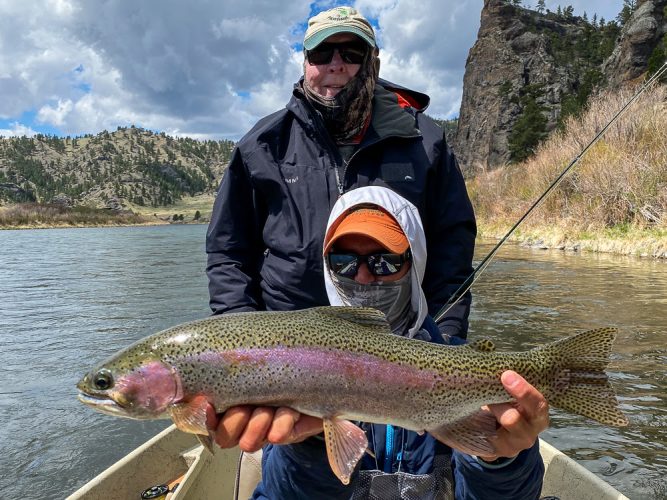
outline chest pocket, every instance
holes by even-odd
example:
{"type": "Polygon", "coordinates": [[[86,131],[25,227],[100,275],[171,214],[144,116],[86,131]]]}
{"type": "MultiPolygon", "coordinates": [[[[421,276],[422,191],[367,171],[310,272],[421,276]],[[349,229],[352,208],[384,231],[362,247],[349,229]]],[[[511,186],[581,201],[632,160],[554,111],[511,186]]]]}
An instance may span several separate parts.
{"type": "Polygon", "coordinates": [[[402,183],[400,182],[413,183],[416,181],[414,168],[411,164],[403,163],[390,163],[381,165],[381,178],[385,180],[388,183],[402,183]]]}
{"type": "Polygon", "coordinates": [[[328,199],[327,181],[325,171],[321,166],[294,164],[281,164],[279,168],[283,188],[289,195],[290,199],[294,202],[301,208],[308,208],[310,204],[317,201],[321,202],[328,199]]]}

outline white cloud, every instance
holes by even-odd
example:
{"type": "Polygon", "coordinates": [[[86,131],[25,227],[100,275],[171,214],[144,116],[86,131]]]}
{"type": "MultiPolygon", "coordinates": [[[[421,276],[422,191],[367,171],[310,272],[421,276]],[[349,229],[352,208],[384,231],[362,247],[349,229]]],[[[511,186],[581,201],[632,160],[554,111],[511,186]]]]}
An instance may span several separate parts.
{"type": "MultiPolygon", "coordinates": [[[[0,1],[0,113],[0,119],[17,122],[7,129],[17,130],[19,121],[27,130],[42,125],[56,127],[65,135],[93,133],[131,124],[195,137],[239,139],[260,117],[284,107],[291,94],[293,84],[302,73],[302,55],[291,48],[301,42],[302,29],[312,6],[331,7],[331,0],[282,2],[263,0],[163,0],[90,2],[83,0],[46,0],[42,2],[0,1]],[[25,123],[24,114],[36,114],[36,123],[25,123]]],[[[466,56],[476,37],[483,0],[358,0],[355,5],[365,14],[377,20],[382,62],[381,77],[431,95],[429,114],[440,118],[458,115],[466,56]]],[[[577,13],[603,11],[605,19],[612,19],[620,9],[622,0],[581,0],[571,3],[577,13]]],[[[547,1],[547,5],[554,10],[557,2],[547,1]]]]}
{"type": "Polygon", "coordinates": [[[42,123],[49,123],[58,126],[62,126],[67,116],[73,107],[73,102],[69,99],[64,100],[58,99],[56,106],[44,105],[39,111],[37,117],[38,121],[42,123]]]}
{"type": "Polygon", "coordinates": [[[36,135],[37,132],[29,127],[24,125],[17,122],[14,122],[10,124],[13,127],[10,129],[0,129],[0,137],[22,136],[26,136],[30,137],[36,135]]]}

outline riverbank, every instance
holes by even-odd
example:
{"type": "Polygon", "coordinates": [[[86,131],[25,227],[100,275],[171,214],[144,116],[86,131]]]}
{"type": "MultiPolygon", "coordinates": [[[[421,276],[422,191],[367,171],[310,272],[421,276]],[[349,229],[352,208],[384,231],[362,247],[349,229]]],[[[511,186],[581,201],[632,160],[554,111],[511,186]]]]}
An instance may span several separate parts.
{"type": "MultiPolygon", "coordinates": [[[[569,252],[587,252],[606,253],[646,258],[667,259],[667,230],[651,229],[642,229],[630,227],[618,227],[610,229],[582,231],[570,227],[546,226],[534,226],[527,229],[518,229],[508,241],[534,248],[559,250],[569,252]]],[[[502,224],[482,220],[478,220],[478,236],[482,238],[499,240],[505,236],[511,227],[510,223],[502,224]]]]}
{"type": "Polygon", "coordinates": [[[0,206],[0,230],[17,229],[38,229],[86,227],[149,226],[171,224],[197,224],[208,223],[214,199],[213,194],[204,194],[193,197],[185,197],[173,205],[166,207],[148,207],[132,204],[128,204],[125,210],[113,210],[78,206],[70,207],[54,204],[29,203],[0,206]]]}
{"type": "MultiPolygon", "coordinates": [[[[163,207],[152,212],[145,207],[137,213],[127,211],[121,212],[99,209],[65,209],[61,207],[46,205],[33,206],[15,205],[0,208],[0,230],[17,229],[36,229],[165,225],[172,224],[208,224],[213,197],[209,195],[185,199],[179,206],[163,207]],[[197,216],[197,212],[206,214],[197,216]]],[[[577,230],[577,224],[561,224],[521,226],[508,241],[535,248],[560,250],[570,252],[599,252],[648,258],[667,259],[667,229],[634,227],[627,225],[604,229],[577,230]]],[[[515,221],[489,220],[482,215],[478,217],[478,237],[499,240],[505,235],[515,221]]]]}

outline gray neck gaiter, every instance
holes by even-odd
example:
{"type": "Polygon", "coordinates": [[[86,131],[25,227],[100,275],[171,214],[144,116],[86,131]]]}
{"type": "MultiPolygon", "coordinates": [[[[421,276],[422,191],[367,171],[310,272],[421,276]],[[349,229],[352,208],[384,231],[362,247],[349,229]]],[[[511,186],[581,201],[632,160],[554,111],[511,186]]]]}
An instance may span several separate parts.
{"type": "Polygon", "coordinates": [[[384,313],[391,327],[393,333],[402,336],[407,336],[408,330],[414,321],[416,312],[412,310],[411,297],[411,278],[412,268],[404,277],[394,282],[378,282],[370,284],[361,284],[351,279],[339,276],[331,272],[332,281],[343,303],[348,306],[371,307],[379,310],[384,313]]]}

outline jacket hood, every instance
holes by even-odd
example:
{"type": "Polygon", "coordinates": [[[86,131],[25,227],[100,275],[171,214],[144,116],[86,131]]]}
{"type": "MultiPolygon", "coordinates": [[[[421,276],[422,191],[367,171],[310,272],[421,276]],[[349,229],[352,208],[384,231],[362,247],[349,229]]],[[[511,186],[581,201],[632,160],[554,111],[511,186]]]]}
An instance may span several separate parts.
{"type": "MultiPolygon", "coordinates": [[[[368,186],[352,190],[346,193],[337,200],[329,216],[325,238],[325,243],[350,209],[361,204],[374,204],[384,209],[394,217],[409,240],[412,257],[411,280],[411,302],[413,311],[417,312],[415,321],[406,336],[412,338],[417,334],[427,314],[427,303],[422,287],[427,255],[426,248],[426,240],[421,219],[415,206],[407,200],[388,188],[377,186],[368,186]]],[[[323,258],[325,286],[330,304],[334,306],[340,306],[344,305],[332,281],[328,260],[323,258]]]]}
{"type": "Polygon", "coordinates": [[[380,78],[379,78],[377,84],[398,95],[406,102],[418,112],[424,112],[430,103],[430,97],[426,94],[413,90],[407,88],[380,78]]]}

